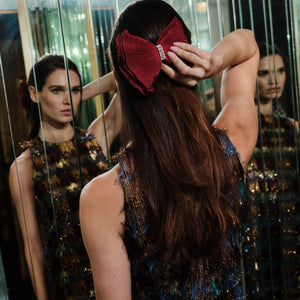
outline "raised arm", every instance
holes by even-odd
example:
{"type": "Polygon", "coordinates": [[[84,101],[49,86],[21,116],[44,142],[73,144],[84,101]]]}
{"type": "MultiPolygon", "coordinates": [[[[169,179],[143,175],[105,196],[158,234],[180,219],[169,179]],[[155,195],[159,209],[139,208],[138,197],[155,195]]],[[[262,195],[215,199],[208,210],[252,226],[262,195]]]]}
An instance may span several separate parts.
{"type": "Polygon", "coordinates": [[[107,156],[110,148],[111,144],[116,137],[120,131],[122,125],[122,121],[121,104],[120,99],[118,91],[113,97],[109,105],[105,111],[95,119],[89,127],[88,131],[93,134],[101,147],[105,155],[107,156]]]}
{"type": "MultiPolygon", "coordinates": [[[[109,105],[106,110],[93,121],[89,126],[88,131],[93,134],[101,147],[107,157],[111,144],[118,134],[121,128],[122,121],[120,100],[117,91],[113,97],[109,105]]],[[[96,80],[95,80],[83,87],[82,97],[83,101],[93,97],[101,93],[105,93],[111,91],[115,91],[117,88],[115,80],[112,72],[107,74],[96,80]]]]}
{"type": "Polygon", "coordinates": [[[228,135],[239,152],[241,156],[241,162],[245,168],[256,144],[258,130],[257,113],[255,106],[254,100],[256,81],[256,77],[259,59],[259,52],[252,32],[245,29],[240,29],[230,33],[226,36],[209,52],[188,44],[177,43],[171,48],[171,52],[167,54],[179,72],[163,64],[162,70],[170,77],[184,84],[192,86],[201,80],[214,76],[224,70],[222,78],[221,91],[221,102],[222,110],[214,122],[214,126],[226,130],[228,135]],[[193,66],[189,66],[182,61],[181,58],[191,62],[193,66]]]}
{"type": "Polygon", "coordinates": [[[122,186],[116,183],[118,175],[118,166],[111,170],[95,178],[85,186],[81,194],[80,203],[80,220],[83,239],[91,264],[96,298],[103,300],[131,300],[131,287],[130,264],[124,244],[121,236],[123,228],[124,220],[123,203],[124,203],[122,186]]]}
{"type": "Polygon", "coordinates": [[[115,91],[117,88],[115,80],[112,72],[109,73],[89,83],[83,87],[82,92],[82,100],[84,101],[91,98],[104,93],[111,91],[115,91]]]}
{"type": "Polygon", "coordinates": [[[22,155],[17,158],[15,162],[11,165],[9,175],[9,185],[12,199],[16,209],[24,244],[25,256],[33,287],[39,300],[47,300],[48,298],[45,285],[44,274],[44,250],[43,250],[35,212],[34,199],[32,181],[32,163],[29,156],[29,154],[26,150],[22,155]]]}
{"type": "Polygon", "coordinates": [[[241,155],[240,159],[243,166],[245,168],[253,152],[257,141],[258,127],[257,111],[254,100],[256,84],[256,80],[259,58],[259,52],[252,32],[247,30],[239,30],[236,35],[229,36],[227,43],[220,43],[219,47],[214,49],[217,56],[224,50],[222,66],[226,67],[223,73],[221,87],[221,102],[222,110],[213,124],[217,127],[226,130],[231,140],[241,155]]]}

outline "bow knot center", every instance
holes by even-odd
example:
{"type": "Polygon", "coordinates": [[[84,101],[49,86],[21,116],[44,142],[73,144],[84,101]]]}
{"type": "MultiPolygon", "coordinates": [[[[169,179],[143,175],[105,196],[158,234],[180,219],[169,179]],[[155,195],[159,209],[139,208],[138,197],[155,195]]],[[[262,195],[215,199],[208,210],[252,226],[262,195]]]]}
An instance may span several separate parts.
{"type": "Polygon", "coordinates": [[[159,44],[155,46],[157,47],[161,60],[163,60],[161,61],[166,60],[166,56],[165,55],[164,50],[161,44],[159,44]]]}

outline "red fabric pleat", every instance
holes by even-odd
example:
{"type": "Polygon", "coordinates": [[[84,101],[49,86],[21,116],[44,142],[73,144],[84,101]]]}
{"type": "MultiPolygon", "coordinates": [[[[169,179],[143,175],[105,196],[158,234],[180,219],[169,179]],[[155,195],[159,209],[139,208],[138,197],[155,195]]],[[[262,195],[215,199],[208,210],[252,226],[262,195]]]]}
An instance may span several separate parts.
{"type": "MultiPolygon", "coordinates": [[[[146,95],[150,92],[154,92],[153,84],[159,73],[162,65],[162,61],[158,50],[156,46],[150,42],[140,37],[131,34],[125,29],[122,34],[118,34],[116,39],[118,55],[118,62],[120,70],[132,85],[136,88],[144,95],[146,95]]],[[[176,17],[174,17],[170,24],[164,29],[156,45],[161,45],[164,51],[167,63],[170,63],[167,56],[167,53],[174,42],[183,42],[188,43],[182,25],[176,17]]]]}

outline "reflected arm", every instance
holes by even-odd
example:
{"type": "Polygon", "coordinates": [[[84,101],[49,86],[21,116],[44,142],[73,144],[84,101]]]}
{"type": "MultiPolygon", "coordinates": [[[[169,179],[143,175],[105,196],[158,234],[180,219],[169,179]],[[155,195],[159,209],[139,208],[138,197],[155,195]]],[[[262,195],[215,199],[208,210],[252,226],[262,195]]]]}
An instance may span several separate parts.
{"type": "MultiPolygon", "coordinates": [[[[121,107],[119,96],[116,91],[109,105],[104,112],[96,118],[88,128],[88,132],[94,135],[97,141],[101,147],[106,157],[107,157],[111,144],[116,137],[120,131],[122,122],[121,107]]],[[[117,89],[116,83],[112,71],[99,79],[95,80],[83,87],[82,97],[83,101],[93,97],[102,93],[113,91],[117,89]],[[100,82],[100,88],[98,87],[100,82]]]]}
{"type": "Polygon", "coordinates": [[[82,90],[82,100],[84,101],[96,96],[100,94],[103,94],[110,91],[115,91],[117,88],[115,80],[113,74],[113,72],[111,72],[91,82],[84,86],[82,90]]]}
{"type": "Polygon", "coordinates": [[[93,134],[101,147],[103,151],[106,156],[108,155],[107,150],[109,151],[111,144],[116,137],[120,131],[122,124],[122,117],[120,97],[118,91],[113,97],[109,105],[105,111],[95,119],[89,127],[88,131],[93,134]],[[107,144],[106,141],[106,136],[107,138],[107,144]]]}
{"type": "Polygon", "coordinates": [[[34,290],[38,299],[41,300],[47,300],[48,298],[46,290],[43,265],[44,263],[44,251],[42,245],[35,211],[34,198],[32,179],[32,163],[30,158],[29,151],[26,151],[17,158],[15,162],[11,165],[9,175],[9,185],[12,199],[16,209],[19,223],[24,243],[25,256],[34,290]]]}

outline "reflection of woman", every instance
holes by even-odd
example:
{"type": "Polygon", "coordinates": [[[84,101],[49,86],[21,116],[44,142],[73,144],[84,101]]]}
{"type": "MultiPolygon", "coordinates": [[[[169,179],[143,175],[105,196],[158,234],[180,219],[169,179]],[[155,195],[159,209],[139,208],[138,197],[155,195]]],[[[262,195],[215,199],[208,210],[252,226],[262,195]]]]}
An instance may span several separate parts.
{"type": "Polygon", "coordinates": [[[284,61],[277,47],[272,48],[262,44],[260,48],[260,59],[257,77],[258,85],[258,101],[261,123],[261,132],[253,156],[248,166],[248,174],[250,198],[250,224],[246,224],[248,228],[246,235],[245,252],[247,277],[246,278],[246,286],[248,290],[248,298],[259,299],[299,299],[299,272],[300,268],[299,255],[299,203],[298,186],[296,170],[297,169],[296,134],[298,130],[298,122],[286,116],[285,112],[280,107],[286,77],[284,61]]]}
{"type": "Polygon", "coordinates": [[[146,0],[135,2],[127,7],[119,17],[111,40],[110,49],[122,105],[122,114],[132,142],[118,155],[118,165],[107,173],[94,179],[84,189],[81,196],[80,213],[83,237],[91,262],[96,294],[99,299],[213,299],[242,299],[242,293],[239,284],[239,241],[238,228],[233,225],[238,223],[236,187],[242,173],[237,148],[245,165],[252,153],[257,137],[257,118],[254,103],[255,80],[258,60],[258,53],[252,32],[245,30],[239,30],[225,37],[210,53],[185,43],[170,48],[175,41],[190,42],[190,33],[177,13],[165,1],[146,0]],[[208,121],[200,104],[196,87],[188,87],[174,81],[161,72],[162,59],[169,57],[163,70],[176,80],[193,86],[200,79],[212,76],[226,68],[223,78],[222,101],[223,109],[212,127],[208,121]],[[184,64],[174,53],[194,64],[192,68],[184,64]],[[189,76],[182,76],[170,68],[171,60],[177,69],[189,76]]]}
{"type": "MultiPolygon", "coordinates": [[[[63,56],[50,55],[42,58],[36,63],[30,73],[28,84],[21,89],[22,95],[22,101],[30,117],[30,140],[23,143],[24,151],[15,161],[10,168],[9,180],[12,197],[17,210],[18,217],[24,241],[26,258],[33,284],[36,288],[37,299],[84,299],[93,298],[93,290],[92,277],[88,258],[84,248],[81,236],[78,215],[78,207],[79,195],[82,185],[95,176],[106,171],[109,166],[101,149],[106,149],[104,142],[103,116],[98,117],[86,132],[76,127],[76,136],[72,124],[71,99],[75,115],[80,105],[82,92],[81,79],[76,66],[72,61],[68,60],[71,97],[69,96],[68,83],[63,56]],[[39,100],[42,118],[42,127],[40,127],[37,103],[39,100]],[[36,80],[37,91],[35,87],[36,80]]],[[[105,113],[108,144],[112,141],[119,129],[117,120],[119,109],[115,99],[105,113]]],[[[101,78],[100,83],[103,92],[116,88],[112,74],[101,78]]],[[[95,82],[85,90],[85,98],[94,95],[95,82]]]]}

